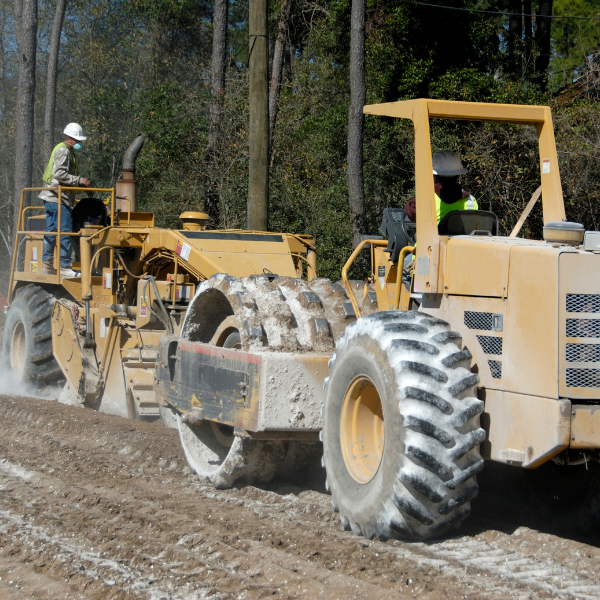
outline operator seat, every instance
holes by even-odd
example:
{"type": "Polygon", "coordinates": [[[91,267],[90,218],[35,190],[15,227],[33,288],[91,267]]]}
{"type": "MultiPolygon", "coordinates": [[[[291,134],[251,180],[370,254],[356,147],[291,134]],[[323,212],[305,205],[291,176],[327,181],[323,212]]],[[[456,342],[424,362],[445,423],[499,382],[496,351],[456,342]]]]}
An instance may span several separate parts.
{"type": "Polygon", "coordinates": [[[406,215],[404,209],[400,208],[385,208],[383,212],[382,223],[379,230],[383,237],[388,240],[388,245],[385,251],[390,253],[390,259],[394,264],[398,261],[401,250],[407,246],[414,246],[416,242],[416,223],[412,222],[406,215]]]}
{"type": "Polygon", "coordinates": [[[499,228],[498,218],[493,212],[481,210],[458,210],[450,212],[444,216],[438,225],[438,234],[452,236],[459,235],[486,235],[497,236],[499,228]]]}
{"type": "Polygon", "coordinates": [[[108,225],[109,221],[107,208],[103,201],[97,198],[89,197],[80,200],[75,206],[72,213],[73,225],[73,232],[77,232],[87,223],[104,227],[108,225]]]}

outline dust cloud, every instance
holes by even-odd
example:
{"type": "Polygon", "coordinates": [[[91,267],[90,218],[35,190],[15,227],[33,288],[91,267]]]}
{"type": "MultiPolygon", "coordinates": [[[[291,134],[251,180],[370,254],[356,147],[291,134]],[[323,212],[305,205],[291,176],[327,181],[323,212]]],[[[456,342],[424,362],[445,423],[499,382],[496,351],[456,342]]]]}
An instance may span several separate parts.
{"type": "Polygon", "coordinates": [[[0,369],[0,394],[4,395],[19,396],[24,396],[48,400],[57,400],[62,390],[62,386],[58,386],[41,389],[34,385],[24,383],[20,379],[20,377],[10,370],[6,365],[5,361],[2,361],[0,369]]]}

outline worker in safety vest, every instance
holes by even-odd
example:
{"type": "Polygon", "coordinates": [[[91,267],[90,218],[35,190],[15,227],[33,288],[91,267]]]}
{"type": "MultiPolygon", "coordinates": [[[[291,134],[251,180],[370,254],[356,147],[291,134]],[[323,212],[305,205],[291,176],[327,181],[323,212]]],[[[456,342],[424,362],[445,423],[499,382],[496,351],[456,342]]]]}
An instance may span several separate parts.
{"type": "MultiPolygon", "coordinates": [[[[478,210],[478,204],[475,198],[468,192],[463,190],[459,182],[459,177],[468,172],[462,165],[460,158],[456,153],[444,150],[434,154],[432,159],[437,219],[438,224],[448,213],[458,210],[478,210]]],[[[404,260],[402,280],[410,291],[410,273],[414,255],[408,254],[404,260]]],[[[405,204],[404,210],[407,218],[416,223],[416,199],[414,198],[405,204]]]]}
{"type": "MultiPolygon", "coordinates": [[[[459,176],[468,172],[462,165],[460,158],[456,153],[444,150],[434,154],[432,158],[437,219],[438,224],[448,212],[459,210],[478,210],[478,204],[474,197],[468,192],[463,190],[458,180],[459,176]]],[[[416,203],[414,198],[405,205],[405,214],[411,221],[416,222],[416,203]]]]}
{"type": "MultiPolygon", "coordinates": [[[[75,187],[87,187],[91,184],[89,179],[79,176],[76,157],[76,153],[83,148],[81,142],[86,140],[81,126],[76,123],[69,123],[62,132],[66,135],[65,141],[58,144],[53,150],[43,176],[43,180],[48,187],[66,186],[75,187]]],[[[46,232],[57,232],[58,222],[58,192],[54,190],[43,190],[39,196],[44,202],[46,214],[46,232]]],[[[62,194],[61,221],[61,232],[72,232],[73,225],[72,218],[72,212],[75,201],[75,193],[66,189],[62,194]]],[[[60,275],[64,278],[73,277],[77,274],[71,269],[71,236],[61,236],[60,263],[60,275]]],[[[57,236],[45,236],[43,243],[43,273],[54,275],[53,254],[57,236]]]]}

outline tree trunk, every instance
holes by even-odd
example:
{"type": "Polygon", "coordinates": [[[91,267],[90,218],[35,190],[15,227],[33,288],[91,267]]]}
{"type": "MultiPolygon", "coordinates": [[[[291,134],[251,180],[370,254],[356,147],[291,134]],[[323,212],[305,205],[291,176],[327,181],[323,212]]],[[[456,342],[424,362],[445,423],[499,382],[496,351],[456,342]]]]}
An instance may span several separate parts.
{"type": "Polygon", "coordinates": [[[521,57],[522,18],[520,15],[522,11],[521,0],[509,0],[508,4],[509,20],[508,42],[509,60],[509,70],[512,75],[520,75],[522,62],[521,57]]]}
{"type": "Polygon", "coordinates": [[[21,43],[21,24],[23,12],[23,0],[15,0],[14,5],[15,34],[17,46],[21,43]]]}
{"type": "Polygon", "coordinates": [[[45,113],[44,128],[44,157],[49,157],[53,146],[54,125],[56,97],[58,62],[62,29],[66,8],[67,0],[57,0],[55,13],[51,37],[47,76],[45,113]]]}
{"type": "Polygon", "coordinates": [[[217,165],[217,161],[220,149],[222,116],[222,106],[225,83],[227,51],[228,0],[215,0],[213,23],[213,34],[211,70],[211,92],[212,100],[209,110],[209,124],[208,145],[205,157],[204,199],[204,209],[209,217],[211,226],[217,227],[219,223],[219,191],[217,165]]]}
{"type": "Polygon", "coordinates": [[[0,110],[2,110],[2,115],[6,115],[7,107],[7,86],[6,65],[7,53],[5,47],[6,16],[3,13],[0,25],[0,68],[1,72],[0,77],[0,110]]]}
{"type": "Polygon", "coordinates": [[[352,242],[355,248],[360,242],[361,236],[365,234],[365,205],[363,171],[363,144],[364,122],[363,107],[366,102],[365,63],[365,34],[366,0],[352,0],[350,43],[350,103],[348,121],[348,136],[347,163],[350,218],[352,226],[352,242]]]}
{"type": "Polygon", "coordinates": [[[37,0],[15,0],[15,16],[19,70],[16,106],[15,163],[14,190],[14,210],[13,221],[15,221],[19,207],[22,188],[31,186],[33,165],[34,115],[34,105],[38,11],[37,0]]]}
{"type": "Polygon", "coordinates": [[[249,150],[248,183],[247,226],[250,230],[266,231],[268,227],[269,172],[268,156],[269,152],[268,75],[268,0],[252,0],[249,5],[249,150]]]}
{"type": "Polygon", "coordinates": [[[279,96],[282,78],[284,59],[285,44],[291,7],[291,0],[283,0],[278,25],[278,31],[275,43],[273,56],[270,87],[269,94],[269,122],[270,142],[271,148],[273,143],[273,135],[277,117],[279,96]]]}
{"type": "Polygon", "coordinates": [[[541,87],[542,91],[546,91],[548,86],[548,69],[550,57],[551,31],[551,18],[544,18],[552,15],[552,10],[553,0],[539,0],[539,10],[536,16],[536,24],[535,41],[539,53],[536,60],[535,70],[536,72],[536,80],[541,87]]]}
{"type": "Polygon", "coordinates": [[[530,63],[533,37],[532,24],[532,7],[531,0],[523,0],[523,11],[525,15],[524,20],[524,37],[526,70],[531,68],[530,63]]]}

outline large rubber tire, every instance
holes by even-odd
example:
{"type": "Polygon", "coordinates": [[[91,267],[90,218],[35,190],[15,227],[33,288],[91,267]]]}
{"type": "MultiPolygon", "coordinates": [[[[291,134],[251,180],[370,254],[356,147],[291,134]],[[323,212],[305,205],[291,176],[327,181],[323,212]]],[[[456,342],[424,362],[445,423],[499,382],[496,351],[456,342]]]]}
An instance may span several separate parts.
{"type": "Polygon", "coordinates": [[[483,402],[474,397],[478,376],[470,372],[471,353],[459,348],[460,338],[445,321],[415,312],[388,311],[367,316],[350,325],[337,344],[336,351],[330,360],[330,373],[326,383],[323,432],[324,460],[334,508],[339,511],[343,527],[369,539],[394,537],[415,540],[437,537],[466,518],[470,512],[470,501],[478,492],[476,474],[484,467],[478,448],[485,438],[485,431],[479,427],[479,416],[483,409],[483,402]]]}
{"type": "Polygon", "coordinates": [[[64,378],[61,370],[53,355],[51,324],[51,319],[55,298],[40,287],[30,284],[18,290],[9,309],[5,324],[2,346],[2,354],[4,367],[12,372],[16,383],[23,383],[31,392],[42,393],[49,388],[64,384],[64,378]]]}
{"type": "Polygon", "coordinates": [[[293,446],[286,442],[271,442],[260,440],[255,440],[233,433],[233,428],[204,420],[198,425],[190,425],[183,422],[182,415],[177,416],[181,443],[189,466],[203,481],[208,482],[218,489],[230,488],[238,479],[250,484],[265,483],[273,479],[279,466],[293,450],[293,446]]]}

